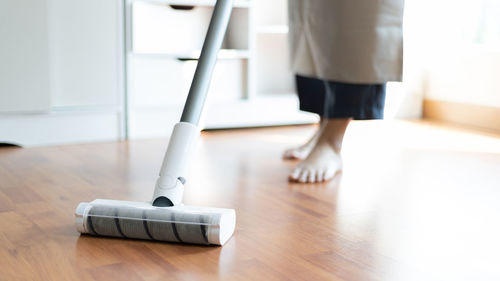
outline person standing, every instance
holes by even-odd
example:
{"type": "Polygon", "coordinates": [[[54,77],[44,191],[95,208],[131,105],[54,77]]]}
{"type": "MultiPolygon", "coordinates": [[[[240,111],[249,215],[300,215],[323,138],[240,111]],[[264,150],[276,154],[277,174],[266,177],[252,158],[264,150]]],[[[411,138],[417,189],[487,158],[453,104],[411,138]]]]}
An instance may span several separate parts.
{"type": "Polygon", "coordinates": [[[288,0],[289,36],[291,67],[295,75],[296,85],[301,110],[317,113],[321,118],[321,123],[317,131],[308,142],[298,147],[286,150],[283,158],[302,160],[289,175],[289,180],[295,182],[323,182],[331,179],[343,168],[340,153],[346,128],[352,119],[359,120],[382,119],[387,81],[402,81],[403,45],[402,26],[403,20],[404,0],[288,0]]]}

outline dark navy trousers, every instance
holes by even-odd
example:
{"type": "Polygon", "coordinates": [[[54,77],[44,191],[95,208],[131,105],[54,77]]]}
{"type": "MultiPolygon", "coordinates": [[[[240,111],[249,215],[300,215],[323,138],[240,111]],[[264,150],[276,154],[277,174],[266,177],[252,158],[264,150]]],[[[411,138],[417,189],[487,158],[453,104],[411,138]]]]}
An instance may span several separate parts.
{"type": "Polygon", "coordinates": [[[386,84],[354,84],[331,81],[327,81],[315,78],[298,75],[296,75],[296,86],[301,110],[318,114],[322,117],[327,118],[351,118],[358,120],[383,119],[384,107],[386,92],[386,84]]]}

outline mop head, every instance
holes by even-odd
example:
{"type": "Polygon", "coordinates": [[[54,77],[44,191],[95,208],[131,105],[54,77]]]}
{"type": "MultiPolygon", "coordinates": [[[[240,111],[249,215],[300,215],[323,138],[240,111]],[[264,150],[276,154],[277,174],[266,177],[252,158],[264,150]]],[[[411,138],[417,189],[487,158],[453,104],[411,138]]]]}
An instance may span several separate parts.
{"type": "Polygon", "coordinates": [[[235,226],[235,211],[231,209],[198,207],[190,206],[155,207],[147,203],[98,199],[88,203],[80,203],[75,212],[75,222],[77,230],[82,234],[151,240],[209,245],[209,244],[222,245],[232,236],[235,226]]]}

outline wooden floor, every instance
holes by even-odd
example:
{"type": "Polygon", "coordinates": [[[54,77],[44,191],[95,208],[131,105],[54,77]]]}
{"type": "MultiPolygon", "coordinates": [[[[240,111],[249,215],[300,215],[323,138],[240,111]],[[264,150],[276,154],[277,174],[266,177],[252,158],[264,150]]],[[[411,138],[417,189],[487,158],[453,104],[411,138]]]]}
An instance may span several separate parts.
{"type": "Polygon", "coordinates": [[[294,162],[283,162],[280,157],[283,149],[303,141],[313,132],[314,126],[205,132],[185,192],[185,204],[233,208],[237,211],[236,233],[224,247],[208,247],[84,236],[78,235],[73,224],[73,212],[79,202],[102,198],[141,201],[149,201],[167,140],[154,140],[32,148],[0,148],[0,280],[332,280],[500,280],[500,136],[453,128],[422,122],[371,121],[356,122],[348,129],[343,153],[345,168],[340,177],[326,184],[289,184],[285,179],[294,162]]]}

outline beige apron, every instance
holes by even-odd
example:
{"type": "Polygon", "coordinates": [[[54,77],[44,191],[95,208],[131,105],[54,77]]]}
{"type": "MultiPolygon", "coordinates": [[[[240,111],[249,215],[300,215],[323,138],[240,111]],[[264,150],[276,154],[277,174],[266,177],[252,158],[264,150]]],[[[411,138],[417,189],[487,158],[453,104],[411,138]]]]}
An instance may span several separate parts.
{"type": "Polygon", "coordinates": [[[383,83],[389,81],[401,81],[402,75],[402,53],[403,49],[402,34],[402,25],[404,0],[289,0],[289,39],[292,71],[297,74],[338,82],[357,83],[361,84],[370,83],[383,83]]]}

